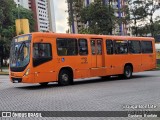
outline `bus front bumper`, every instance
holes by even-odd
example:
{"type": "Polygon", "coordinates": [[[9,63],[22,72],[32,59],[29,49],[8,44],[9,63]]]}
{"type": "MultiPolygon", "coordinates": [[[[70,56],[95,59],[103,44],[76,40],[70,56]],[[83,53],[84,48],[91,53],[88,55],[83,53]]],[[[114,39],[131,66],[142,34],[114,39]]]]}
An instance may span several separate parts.
{"type": "Polygon", "coordinates": [[[21,83],[22,82],[22,78],[16,78],[12,77],[11,79],[13,83],[21,83]]]}
{"type": "Polygon", "coordinates": [[[27,76],[11,76],[10,79],[12,83],[34,83],[34,76],[33,75],[29,75],[27,76]]]}

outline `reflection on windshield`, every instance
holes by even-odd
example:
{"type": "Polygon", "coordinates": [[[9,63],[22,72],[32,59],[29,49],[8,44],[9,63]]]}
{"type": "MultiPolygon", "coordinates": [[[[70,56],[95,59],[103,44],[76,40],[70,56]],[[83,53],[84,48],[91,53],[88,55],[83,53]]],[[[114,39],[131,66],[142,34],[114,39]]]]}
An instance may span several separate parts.
{"type": "Polygon", "coordinates": [[[29,60],[30,56],[30,42],[29,40],[21,42],[15,42],[16,40],[14,39],[11,44],[10,59],[10,67],[22,67],[26,66],[29,62],[30,58],[29,60]]]}

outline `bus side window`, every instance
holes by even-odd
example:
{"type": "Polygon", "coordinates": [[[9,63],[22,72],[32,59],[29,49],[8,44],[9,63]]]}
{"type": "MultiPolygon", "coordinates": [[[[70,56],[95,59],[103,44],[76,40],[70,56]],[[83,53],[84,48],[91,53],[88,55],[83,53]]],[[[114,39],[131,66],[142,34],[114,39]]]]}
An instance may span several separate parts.
{"type": "Polygon", "coordinates": [[[141,50],[140,41],[132,40],[128,42],[129,44],[129,53],[134,54],[141,53],[141,50]]]}
{"type": "Polygon", "coordinates": [[[34,54],[34,58],[42,58],[43,57],[47,58],[50,57],[48,58],[52,57],[51,46],[51,44],[47,43],[35,43],[34,46],[34,52],[33,52],[34,54]]]}
{"type": "Polygon", "coordinates": [[[127,54],[128,52],[128,42],[125,40],[116,40],[115,43],[115,54],[127,54]]]}
{"type": "Polygon", "coordinates": [[[102,55],[102,40],[97,40],[97,53],[98,55],[102,55]]]}
{"type": "Polygon", "coordinates": [[[153,53],[153,50],[152,41],[141,41],[142,51],[142,53],[153,53]]]}
{"type": "Polygon", "coordinates": [[[52,48],[50,43],[34,43],[33,46],[34,46],[33,53],[33,65],[34,67],[49,61],[52,60],[52,48]]]}
{"type": "Polygon", "coordinates": [[[107,54],[113,54],[113,41],[111,40],[106,40],[106,46],[107,54]]]}
{"type": "Polygon", "coordinates": [[[87,40],[85,39],[80,39],[78,40],[79,50],[79,54],[82,55],[88,55],[88,47],[87,40]]]}
{"type": "Polygon", "coordinates": [[[78,54],[77,43],[77,39],[71,38],[58,38],[57,41],[57,54],[60,56],[73,56],[78,54]]]}
{"type": "Polygon", "coordinates": [[[91,49],[92,55],[96,55],[96,51],[95,44],[95,40],[91,40],[91,49]]]}

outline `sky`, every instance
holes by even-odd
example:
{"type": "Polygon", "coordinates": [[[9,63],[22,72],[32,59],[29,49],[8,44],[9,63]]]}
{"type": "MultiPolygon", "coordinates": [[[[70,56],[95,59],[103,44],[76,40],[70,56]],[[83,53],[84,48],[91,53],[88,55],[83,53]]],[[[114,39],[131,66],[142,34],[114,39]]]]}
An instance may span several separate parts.
{"type": "Polygon", "coordinates": [[[69,29],[68,22],[67,17],[68,19],[68,14],[67,9],[68,11],[67,3],[65,1],[67,0],[54,0],[54,5],[55,13],[56,27],[56,32],[59,33],[67,33],[65,32],[69,29]]]}
{"type": "MultiPolygon", "coordinates": [[[[66,1],[68,0],[54,0],[54,5],[55,13],[56,27],[56,32],[59,33],[66,33],[66,29],[67,31],[69,29],[68,22],[67,17],[68,19],[68,12],[67,11],[68,9],[66,1]]],[[[160,10],[156,12],[155,15],[155,16],[159,15],[160,10]]]]}

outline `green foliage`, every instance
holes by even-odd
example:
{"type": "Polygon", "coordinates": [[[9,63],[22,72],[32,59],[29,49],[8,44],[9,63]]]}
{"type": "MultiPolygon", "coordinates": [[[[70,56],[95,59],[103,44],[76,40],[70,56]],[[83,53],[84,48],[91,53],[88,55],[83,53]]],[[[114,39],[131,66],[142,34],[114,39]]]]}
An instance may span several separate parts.
{"type": "Polygon", "coordinates": [[[0,9],[0,49],[2,50],[1,53],[0,57],[2,58],[0,62],[1,64],[4,58],[5,59],[9,58],[9,55],[10,43],[13,37],[16,36],[15,21],[16,19],[20,18],[24,18],[29,19],[30,27],[31,31],[34,31],[34,26],[33,28],[34,24],[33,13],[29,10],[21,7],[17,8],[16,5],[13,0],[1,0],[0,9]]]}
{"type": "Polygon", "coordinates": [[[27,9],[20,6],[21,7],[16,7],[13,11],[14,20],[19,19],[28,19],[29,20],[30,32],[33,32],[34,30],[34,21],[35,23],[33,16],[33,12],[32,11],[27,9]]]}
{"type": "Polygon", "coordinates": [[[159,8],[160,10],[160,7],[158,3],[157,3],[153,0],[136,0],[132,1],[134,0],[129,0],[130,10],[129,8],[130,14],[130,22],[133,22],[134,25],[132,27],[132,31],[133,35],[140,36],[145,36],[149,34],[151,34],[151,36],[156,36],[154,35],[159,34],[160,29],[159,27],[159,23],[160,17],[157,17],[157,20],[152,18],[154,14],[159,8]],[[144,23],[144,21],[149,21],[148,23],[144,23]],[[141,24],[136,24],[138,23],[143,23],[141,24]]]}
{"type": "Polygon", "coordinates": [[[146,5],[147,16],[149,17],[150,25],[150,32],[152,36],[155,36],[156,34],[156,29],[155,26],[156,28],[155,24],[156,24],[154,21],[153,16],[155,12],[159,9],[160,9],[160,5],[158,3],[156,4],[154,0],[147,0],[146,5]]]}
{"type": "Polygon", "coordinates": [[[69,11],[66,12],[69,12],[68,23],[68,24],[71,28],[72,24],[73,22],[74,24],[75,18],[78,23],[78,21],[77,20],[80,15],[80,12],[83,6],[83,2],[85,1],[82,0],[67,0],[69,8],[69,11]]]}
{"type": "Polygon", "coordinates": [[[87,28],[82,28],[79,32],[79,33],[84,34],[93,34],[90,32],[92,31],[87,28]]]}
{"type": "Polygon", "coordinates": [[[160,20],[159,20],[155,22],[154,22],[153,26],[154,24],[154,28],[155,32],[154,30],[155,37],[157,35],[160,35],[160,20]]]}
{"type": "Polygon", "coordinates": [[[1,17],[0,22],[0,26],[3,28],[5,28],[12,25],[14,21],[13,20],[13,13],[12,15],[13,10],[16,6],[13,0],[1,0],[0,9],[0,19],[1,17]]]}
{"type": "Polygon", "coordinates": [[[111,6],[102,4],[103,3],[99,0],[96,1],[92,3],[87,7],[83,8],[80,13],[81,22],[85,24],[88,24],[88,28],[82,29],[82,31],[87,31],[87,33],[98,34],[112,34],[112,30],[114,27],[115,23],[115,19],[116,19],[114,15],[114,11],[111,6]]]}
{"type": "Polygon", "coordinates": [[[142,21],[146,18],[144,17],[147,17],[146,8],[145,1],[143,0],[136,0],[132,1],[134,0],[129,0],[128,2],[130,7],[129,12],[130,10],[130,22],[134,24],[132,27],[132,31],[133,35],[134,35],[138,36],[139,30],[138,32],[138,27],[137,23],[138,21],[142,21]]]}

